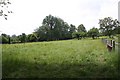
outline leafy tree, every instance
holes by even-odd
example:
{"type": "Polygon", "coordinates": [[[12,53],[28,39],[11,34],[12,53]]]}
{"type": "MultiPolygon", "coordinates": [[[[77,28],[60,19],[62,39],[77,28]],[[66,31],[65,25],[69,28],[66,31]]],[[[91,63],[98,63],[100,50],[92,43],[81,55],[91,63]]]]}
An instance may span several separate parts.
{"type": "Polygon", "coordinates": [[[63,21],[63,23],[61,25],[61,29],[62,29],[60,33],[62,33],[62,39],[67,39],[71,38],[69,35],[69,27],[68,23],[63,21]]]}
{"type": "Polygon", "coordinates": [[[18,37],[21,42],[24,43],[26,42],[26,34],[25,33],[21,33],[23,34],[18,36],[18,37]]]}
{"type": "Polygon", "coordinates": [[[41,26],[35,30],[35,34],[36,32],[38,39],[39,37],[39,41],[46,40],[48,41],[53,40],[70,39],[69,38],[71,37],[70,34],[69,30],[70,26],[60,18],[55,17],[51,15],[47,16],[43,19],[42,26],[41,26]]]}
{"type": "Polygon", "coordinates": [[[35,30],[36,35],[38,39],[38,41],[43,41],[47,40],[47,37],[46,37],[48,33],[48,31],[45,26],[41,26],[35,30]]]}
{"type": "Polygon", "coordinates": [[[36,42],[38,39],[36,34],[34,33],[32,34],[27,35],[27,38],[28,42],[36,42]]]}
{"type": "Polygon", "coordinates": [[[111,17],[107,17],[103,19],[99,19],[99,21],[100,29],[104,36],[105,35],[111,37],[111,35],[115,34],[116,32],[114,31],[117,31],[117,27],[119,29],[118,25],[119,27],[119,22],[115,19],[114,21],[111,17]]]}
{"type": "Polygon", "coordinates": [[[78,27],[78,32],[87,32],[87,31],[83,24],[80,24],[78,27]]]}
{"type": "Polygon", "coordinates": [[[26,40],[26,34],[24,33],[22,33],[22,42],[24,42],[25,44],[26,40]]]}
{"type": "Polygon", "coordinates": [[[2,43],[5,44],[3,43],[8,43],[9,42],[8,38],[7,38],[4,36],[2,36],[2,43]]]}
{"type": "Polygon", "coordinates": [[[85,32],[79,32],[79,33],[81,36],[81,38],[85,38],[87,35],[87,33],[85,32]]]}
{"type": "Polygon", "coordinates": [[[11,44],[11,38],[9,34],[8,37],[8,43],[11,44]]]}
{"type": "Polygon", "coordinates": [[[71,38],[72,38],[72,33],[75,32],[76,32],[76,27],[75,26],[71,24],[70,26],[70,30],[69,30],[71,38]]]}
{"type": "Polygon", "coordinates": [[[43,27],[44,25],[47,32],[45,32],[49,34],[47,35],[51,38],[48,39],[52,40],[53,38],[53,30],[55,26],[55,17],[51,15],[47,16],[46,15],[46,18],[44,18],[42,23],[43,25],[43,27]]]}
{"type": "Polygon", "coordinates": [[[94,27],[88,31],[88,36],[93,38],[94,40],[96,36],[97,38],[99,35],[99,30],[96,28],[94,27]]]}
{"type": "Polygon", "coordinates": [[[87,31],[83,24],[80,24],[78,27],[77,31],[78,31],[82,38],[84,38],[88,35],[86,35],[87,33],[87,31]]]}
{"type": "Polygon", "coordinates": [[[15,34],[11,36],[11,41],[12,43],[16,43],[20,41],[19,40],[18,38],[15,34]]]}
{"type": "Polygon", "coordinates": [[[7,38],[4,36],[2,36],[2,43],[5,44],[3,43],[8,43],[9,42],[8,38],[7,38]]]}
{"type": "Polygon", "coordinates": [[[116,18],[113,22],[114,27],[115,27],[113,31],[114,34],[120,34],[120,23],[116,18]]]}
{"type": "Polygon", "coordinates": [[[6,34],[1,34],[2,40],[2,44],[10,43],[9,42],[9,36],[6,34]]]}
{"type": "Polygon", "coordinates": [[[79,32],[73,32],[72,35],[73,38],[77,38],[78,40],[82,38],[81,33],[79,32]]]}

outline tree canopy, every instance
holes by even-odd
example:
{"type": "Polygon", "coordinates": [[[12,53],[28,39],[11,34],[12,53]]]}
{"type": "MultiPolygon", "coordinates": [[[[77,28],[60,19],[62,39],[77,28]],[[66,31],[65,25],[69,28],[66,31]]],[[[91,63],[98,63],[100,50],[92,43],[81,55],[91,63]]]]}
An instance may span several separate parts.
{"type": "Polygon", "coordinates": [[[78,27],[78,32],[87,32],[87,31],[83,24],[80,24],[78,27]]]}
{"type": "Polygon", "coordinates": [[[88,36],[93,37],[91,38],[96,39],[94,38],[99,36],[99,30],[96,28],[94,27],[88,31],[88,36]]]}
{"type": "Polygon", "coordinates": [[[72,26],[67,25],[69,24],[65,22],[60,18],[55,17],[51,15],[50,15],[48,16],[47,16],[43,19],[42,26],[41,26],[35,30],[35,32],[40,39],[41,40],[48,40],[46,41],[55,40],[67,39],[71,38],[70,34],[75,31],[75,26],[71,25],[72,26]]]}
{"type": "Polygon", "coordinates": [[[111,35],[118,33],[118,28],[120,30],[119,26],[120,28],[120,24],[118,20],[117,22],[117,19],[114,20],[110,17],[106,17],[103,19],[99,19],[99,21],[100,29],[103,35],[111,37],[111,35]]]}
{"type": "Polygon", "coordinates": [[[111,17],[107,17],[103,19],[99,19],[99,23],[100,27],[99,29],[94,27],[87,31],[84,25],[82,24],[80,24],[76,29],[76,26],[72,24],[69,25],[69,24],[62,19],[51,15],[49,15],[45,17],[42,22],[42,25],[35,29],[36,30],[32,33],[27,35],[25,33],[21,33],[23,34],[17,36],[15,35],[10,36],[6,34],[2,34],[0,37],[0,43],[6,44],[7,42],[7,44],[14,43],[23,43],[28,42],[45,41],[62,40],[77,38],[78,40],[88,37],[90,37],[94,39],[100,36],[104,36],[103,35],[111,37],[109,36],[116,34],[120,34],[120,23],[117,19],[113,20],[111,17]]]}

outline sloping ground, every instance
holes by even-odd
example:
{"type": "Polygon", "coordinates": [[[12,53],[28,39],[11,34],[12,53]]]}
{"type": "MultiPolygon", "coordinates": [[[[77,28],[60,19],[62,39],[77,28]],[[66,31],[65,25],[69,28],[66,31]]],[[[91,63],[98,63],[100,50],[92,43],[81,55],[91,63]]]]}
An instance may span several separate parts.
{"type": "Polygon", "coordinates": [[[118,54],[114,52],[108,52],[105,45],[102,43],[100,39],[94,40],[89,39],[86,39],[82,40],[71,40],[61,41],[41,42],[32,43],[20,44],[2,45],[3,53],[2,55],[3,59],[3,78],[56,78],[54,77],[61,78],[71,78],[90,77],[114,77],[114,78],[118,76],[118,54]]]}

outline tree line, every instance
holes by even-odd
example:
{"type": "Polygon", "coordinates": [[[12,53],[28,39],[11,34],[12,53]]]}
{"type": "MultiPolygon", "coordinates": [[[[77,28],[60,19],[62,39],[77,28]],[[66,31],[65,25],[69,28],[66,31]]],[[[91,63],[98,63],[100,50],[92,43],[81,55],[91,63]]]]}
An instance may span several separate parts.
{"type": "Polygon", "coordinates": [[[17,36],[15,35],[10,36],[6,34],[5,33],[1,34],[0,39],[0,43],[4,43],[3,44],[7,43],[11,44],[12,43],[21,43],[30,42],[47,41],[64,40],[77,38],[78,40],[84,38],[90,37],[94,39],[100,36],[107,36],[111,37],[111,36],[116,34],[120,34],[120,24],[118,20],[117,19],[113,20],[111,17],[107,17],[103,19],[99,19],[99,23],[97,23],[101,26],[100,27],[99,29],[94,27],[87,31],[84,25],[82,24],[80,24],[77,28],[75,25],[71,24],[70,25],[62,19],[51,15],[49,15],[45,17],[42,22],[42,26],[40,26],[36,29],[35,30],[33,33],[26,35],[27,34],[23,33],[22,34],[17,36]]]}

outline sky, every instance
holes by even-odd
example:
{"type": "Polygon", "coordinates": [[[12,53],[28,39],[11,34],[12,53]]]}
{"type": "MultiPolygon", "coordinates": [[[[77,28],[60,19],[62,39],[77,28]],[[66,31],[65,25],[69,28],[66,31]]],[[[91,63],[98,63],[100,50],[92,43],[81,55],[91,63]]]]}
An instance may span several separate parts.
{"type": "Polygon", "coordinates": [[[29,34],[33,32],[34,32],[35,29],[42,25],[42,22],[44,18],[50,14],[53,16],[54,16],[58,17],[62,19],[70,25],[71,24],[76,25],[74,26],[78,27],[78,25],[83,24],[86,28],[88,30],[92,28],[93,27],[99,28],[99,23],[98,25],[99,19],[102,19],[106,17],[111,17],[114,19],[118,19],[118,4],[119,0],[10,0],[12,4],[10,5],[9,6],[9,10],[12,10],[13,12],[13,13],[8,15],[8,20],[5,20],[3,16],[2,18],[0,15],[0,33],[5,33],[11,35],[15,34],[18,35],[22,34],[23,33],[29,34]]]}

